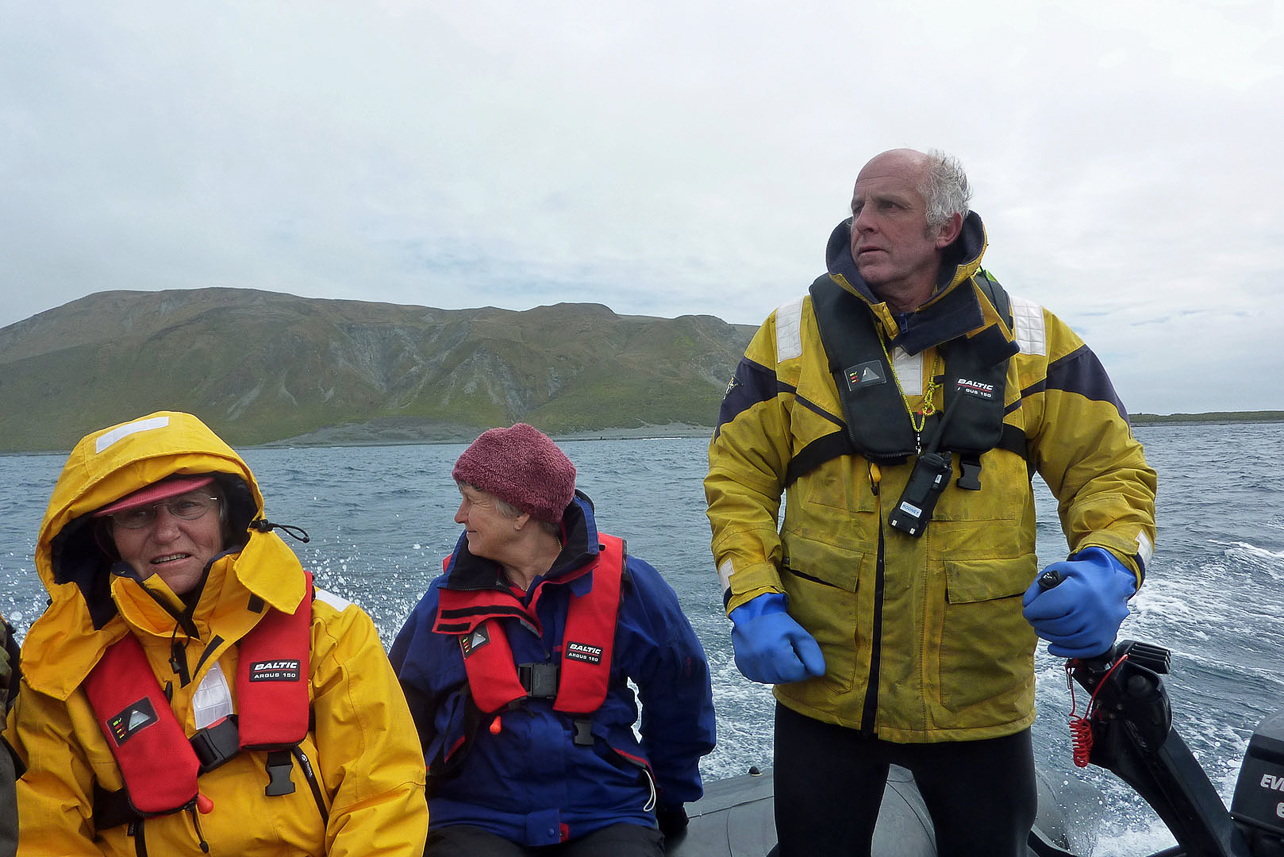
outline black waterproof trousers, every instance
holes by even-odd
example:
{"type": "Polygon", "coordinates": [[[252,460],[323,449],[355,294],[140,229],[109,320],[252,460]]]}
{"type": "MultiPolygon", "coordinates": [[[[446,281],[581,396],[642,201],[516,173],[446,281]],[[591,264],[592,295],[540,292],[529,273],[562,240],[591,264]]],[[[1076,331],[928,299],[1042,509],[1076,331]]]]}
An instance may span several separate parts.
{"type": "Polygon", "coordinates": [[[17,851],[18,837],[18,815],[15,788],[16,779],[15,764],[7,743],[0,738],[0,857],[14,857],[17,851]]]}
{"type": "Polygon", "coordinates": [[[774,768],[775,815],[781,857],[858,857],[869,854],[890,765],[895,764],[911,771],[934,825],[938,857],[1026,857],[1027,841],[1037,811],[1037,787],[1030,730],[1000,738],[980,741],[921,744],[896,744],[862,736],[855,730],[816,721],[776,704],[774,768]]]}
{"type": "Polygon", "coordinates": [[[664,838],[658,829],[621,822],[563,843],[538,847],[522,846],[496,835],[468,825],[450,825],[430,830],[424,857],[662,857],[664,838]]]}

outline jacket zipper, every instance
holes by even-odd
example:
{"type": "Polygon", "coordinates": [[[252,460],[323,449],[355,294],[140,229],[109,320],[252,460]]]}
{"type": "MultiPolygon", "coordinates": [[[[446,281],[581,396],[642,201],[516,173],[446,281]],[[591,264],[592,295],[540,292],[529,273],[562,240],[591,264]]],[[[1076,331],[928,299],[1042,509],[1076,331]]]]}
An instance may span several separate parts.
{"type": "Polygon", "coordinates": [[[869,737],[875,736],[881,651],[881,637],[885,571],[885,552],[884,527],[879,488],[882,473],[876,463],[868,463],[872,492],[878,499],[875,510],[878,517],[878,538],[872,627],[871,634],[871,657],[860,731],[862,735],[869,737]]]}

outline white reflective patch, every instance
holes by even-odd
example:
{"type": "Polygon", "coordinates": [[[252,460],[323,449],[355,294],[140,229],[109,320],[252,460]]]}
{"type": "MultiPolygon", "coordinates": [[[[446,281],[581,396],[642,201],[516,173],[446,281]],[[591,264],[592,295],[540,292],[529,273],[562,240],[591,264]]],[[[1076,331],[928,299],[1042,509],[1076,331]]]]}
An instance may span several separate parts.
{"type": "Polygon", "coordinates": [[[219,663],[215,661],[197,688],[193,696],[193,712],[196,729],[202,729],[233,713],[233,703],[228,684],[219,663]]]}
{"type": "Polygon", "coordinates": [[[776,332],[777,338],[776,349],[778,362],[802,356],[802,348],[800,328],[804,296],[777,308],[776,313],[776,332]]]}
{"type": "Polygon", "coordinates": [[[730,579],[734,572],[734,568],[730,560],[726,560],[718,568],[718,572],[722,586],[722,589],[724,594],[730,590],[730,579]]]}
{"type": "Polygon", "coordinates": [[[1013,322],[1013,332],[1022,353],[1043,356],[1047,355],[1046,331],[1042,307],[1036,303],[1010,295],[1010,305],[1013,322]]]}
{"type": "Polygon", "coordinates": [[[1137,554],[1140,558],[1143,569],[1149,565],[1153,555],[1154,547],[1148,538],[1144,533],[1138,533],[1137,542],[1138,549],[1137,554]]]}
{"type": "Polygon", "coordinates": [[[892,364],[901,387],[902,394],[908,396],[921,395],[924,391],[923,383],[924,379],[923,362],[924,354],[910,355],[900,347],[896,347],[891,350],[892,364]]]}
{"type": "Polygon", "coordinates": [[[169,424],[169,417],[155,417],[149,419],[141,420],[123,425],[99,437],[96,441],[96,453],[101,453],[116,442],[130,435],[140,432],[164,427],[169,424]]]}
{"type": "Polygon", "coordinates": [[[341,612],[347,609],[353,603],[326,590],[316,588],[314,591],[316,599],[328,605],[341,612]]]}

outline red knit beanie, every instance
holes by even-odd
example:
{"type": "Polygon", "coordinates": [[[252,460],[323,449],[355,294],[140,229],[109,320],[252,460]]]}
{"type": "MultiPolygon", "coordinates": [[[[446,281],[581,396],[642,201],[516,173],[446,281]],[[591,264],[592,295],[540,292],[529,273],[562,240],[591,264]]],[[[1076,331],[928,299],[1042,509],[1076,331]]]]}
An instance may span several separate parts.
{"type": "Polygon", "coordinates": [[[453,468],[452,477],[493,495],[537,519],[557,523],[561,522],[564,510],[573,499],[576,470],[572,463],[550,438],[528,424],[518,423],[509,428],[496,428],[485,431],[464,451],[453,468]]]}

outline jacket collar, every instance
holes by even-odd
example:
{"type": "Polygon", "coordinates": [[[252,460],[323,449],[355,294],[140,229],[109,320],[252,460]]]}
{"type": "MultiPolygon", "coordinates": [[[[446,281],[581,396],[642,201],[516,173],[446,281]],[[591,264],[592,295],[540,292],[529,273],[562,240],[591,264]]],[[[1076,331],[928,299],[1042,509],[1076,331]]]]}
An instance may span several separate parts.
{"type": "Polygon", "coordinates": [[[877,297],[859,274],[850,250],[851,218],[844,220],[831,233],[826,250],[827,269],[835,282],[864,302],[880,323],[891,346],[903,348],[908,354],[917,354],[929,347],[957,338],[986,324],[983,311],[973,289],[960,287],[978,270],[986,245],[986,236],[983,224],[977,212],[969,212],[959,237],[944,252],[935,292],[928,301],[911,313],[900,315],[893,313],[884,301],[877,297]]]}
{"type": "MultiPolygon", "coordinates": [[[[575,495],[563,514],[562,531],[563,547],[550,570],[536,579],[531,588],[532,592],[540,581],[555,581],[593,561],[598,555],[600,548],[592,501],[584,494],[576,489],[575,495]]],[[[497,562],[470,554],[465,533],[461,535],[455,549],[447,563],[445,571],[447,578],[443,584],[445,588],[458,590],[509,589],[497,562]]]]}
{"type": "Polygon", "coordinates": [[[293,612],[306,595],[306,581],[302,566],[291,549],[275,534],[254,534],[240,553],[228,552],[215,558],[189,621],[195,624],[195,636],[182,630],[177,615],[182,602],[155,575],[142,581],[131,575],[103,574],[115,613],[99,628],[93,627],[84,598],[64,600],[56,622],[42,619],[33,624],[26,638],[39,650],[57,652],[54,657],[34,659],[29,669],[24,663],[24,679],[36,690],[59,699],[66,699],[77,689],[110,645],[131,632],[147,647],[150,640],[166,645],[177,634],[179,639],[192,636],[208,644],[218,636],[228,643],[241,639],[262,618],[262,611],[249,608],[256,600],[281,611],[293,612]],[[161,602],[169,602],[174,611],[167,610],[161,602]],[[67,633],[66,622],[75,632],[67,633]]]}

